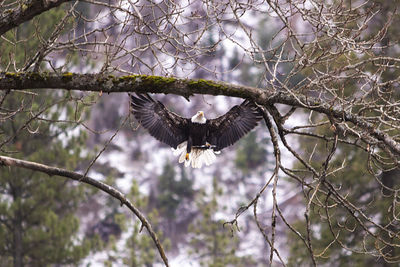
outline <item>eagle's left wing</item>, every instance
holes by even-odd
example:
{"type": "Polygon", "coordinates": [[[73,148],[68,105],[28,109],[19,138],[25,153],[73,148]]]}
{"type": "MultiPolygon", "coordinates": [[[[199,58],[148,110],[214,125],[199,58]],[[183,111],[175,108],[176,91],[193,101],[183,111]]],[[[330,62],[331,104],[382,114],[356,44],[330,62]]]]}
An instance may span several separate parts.
{"type": "Polygon", "coordinates": [[[207,142],[212,145],[213,149],[218,151],[224,148],[233,144],[246,134],[253,129],[262,118],[261,110],[252,102],[246,99],[241,105],[237,105],[231,108],[226,114],[215,119],[208,120],[208,131],[207,142]]]}
{"type": "Polygon", "coordinates": [[[161,102],[153,100],[148,94],[139,94],[135,95],[129,94],[131,101],[131,110],[135,117],[143,127],[147,129],[151,135],[161,142],[165,143],[174,148],[187,139],[187,125],[189,120],[178,115],[168,110],[161,102]]]}

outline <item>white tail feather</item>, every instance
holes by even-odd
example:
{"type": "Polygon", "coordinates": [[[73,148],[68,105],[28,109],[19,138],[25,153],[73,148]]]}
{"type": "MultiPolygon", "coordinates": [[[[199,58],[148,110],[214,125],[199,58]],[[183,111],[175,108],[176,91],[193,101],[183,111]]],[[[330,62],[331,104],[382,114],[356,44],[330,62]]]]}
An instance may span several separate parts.
{"type": "Polygon", "coordinates": [[[216,157],[215,155],[220,153],[214,151],[213,149],[204,149],[192,148],[192,149],[189,155],[189,159],[187,161],[186,158],[186,149],[187,143],[186,141],[182,143],[175,149],[172,150],[175,152],[173,152],[175,156],[178,156],[178,162],[180,163],[184,163],[185,167],[192,166],[192,168],[201,168],[204,164],[208,166],[212,164],[216,161],[216,157]]]}

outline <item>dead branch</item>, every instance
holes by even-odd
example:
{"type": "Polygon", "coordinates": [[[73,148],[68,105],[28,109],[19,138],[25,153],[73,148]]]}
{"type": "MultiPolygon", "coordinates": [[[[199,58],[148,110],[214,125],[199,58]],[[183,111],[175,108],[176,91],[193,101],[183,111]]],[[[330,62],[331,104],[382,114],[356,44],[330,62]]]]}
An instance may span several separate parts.
{"type": "Polygon", "coordinates": [[[41,0],[37,1],[33,0],[32,1],[28,1],[15,7],[9,9],[3,10],[0,16],[0,36],[23,23],[30,20],[36,16],[53,8],[57,7],[66,2],[71,0],[41,0]]]}
{"type": "Polygon", "coordinates": [[[105,192],[114,198],[119,200],[121,202],[121,206],[126,205],[135,215],[142,223],[142,227],[146,228],[153,241],[156,246],[163,261],[165,266],[169,266],[168,264],[168,260],[165,254],[163,247],[151,225],[142,212],[138,209],[125,197],[123,193],[111,186],[84,175],[80,174],[76,172],[69,171],[61,168],[53,167],[38,163],[22,160],[4,156],[0,156],[0,166],[14,167],[18,167],[32,170],[37,171],[48,174],[50,176],[59,176],[68,178],[73,180],[82,182],[88,184],[97,188],[105,192]]]}

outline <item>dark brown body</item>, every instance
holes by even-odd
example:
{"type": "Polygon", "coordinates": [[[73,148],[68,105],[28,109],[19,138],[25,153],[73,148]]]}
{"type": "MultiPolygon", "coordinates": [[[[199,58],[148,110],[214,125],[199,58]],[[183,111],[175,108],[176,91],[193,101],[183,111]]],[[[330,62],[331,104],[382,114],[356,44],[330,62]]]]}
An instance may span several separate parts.
{"type": "Polygon", "coordinates": [[[207,124],[205,123],[194,123],[190,121],[189,121],[187,137],[187,153],[190,153],[192,147],[204,148],[205,149],[210,148],[206,146],[208,134],[207,131],[207,124]]]}

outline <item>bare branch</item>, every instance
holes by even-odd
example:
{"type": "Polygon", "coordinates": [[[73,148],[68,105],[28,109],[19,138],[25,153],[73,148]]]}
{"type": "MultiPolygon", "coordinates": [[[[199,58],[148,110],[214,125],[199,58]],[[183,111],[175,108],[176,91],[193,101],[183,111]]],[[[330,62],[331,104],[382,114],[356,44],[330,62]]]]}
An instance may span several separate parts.
{"type": "Polygon", "coordinates": [[[0,166],[17,167],[28,169],[45,173],[51,176],[59,176],[83,182],[93,186],[105,192],[121,202],[121,205],[126,205],[138,218],[141,222],[143,227],[145,227],[153,240],[165,265],[168,266],[168,261],[161,243],[151,225],[144,215],[125,197],[123,193],[111,186],[84,175],[78,173],[55,167],[51,167],[46,165],[28,161],[13,158],[4,156],[0,156],[0,166]]]}
{"type": "Polygon", "coordinates": [[[59,6],[63,3],[70,1],[71,0],[30,0],[32,1],[25,2],[14,8],[6,10],[2,10],[2,14],[0,16],[0,36],[23,23],[30,20],[36,16],[55,7],[59,6]]]}

